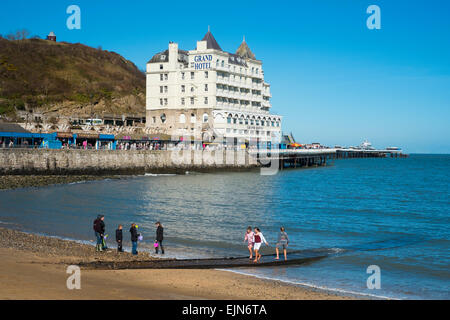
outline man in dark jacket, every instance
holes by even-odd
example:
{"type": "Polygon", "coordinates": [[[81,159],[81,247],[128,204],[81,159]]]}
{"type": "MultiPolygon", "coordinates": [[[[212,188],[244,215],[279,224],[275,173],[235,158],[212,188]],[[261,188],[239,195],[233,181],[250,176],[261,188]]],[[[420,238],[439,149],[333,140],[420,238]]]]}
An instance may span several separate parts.
{"type": "Polygon", "coordinates": [[[122,244],[123,238],[123,234],[122,230],[123,226],[121,225],[119,225],[117,230],[116,231],[116,241],[118,245],[118,252],[123,252],[122,244]]]}
{"type": "Polygon", "coordinates": [[[161,249],[161,253],[164,254],[164,248],[162,244],[163,238],[163,227],[160,222],[156,222],[155,225],[157,226],[156,235],[156,240],[158,245],[155,248],[156,254],[158,254],[159,250],[160,247],[161,249]]]}
{"type": "Polygon", "coordinates": [[[137,249],[137,244],[139,235],[137,232],[137,227],[135,223],[132,223],[130,230],[131,235],[132,249],[132,253],[133,255],[137,255],[138,254],[137,249]]]}
{"type": "Polygon", "coordinates": [[[94,221],[93,228],[95,233],[96,239],[97,240],[96,251],[102,251],[106,249],[106,247],[103,240],[105,229],[104,216],[102,215],[98,215],[96,220],[94,221]]]}

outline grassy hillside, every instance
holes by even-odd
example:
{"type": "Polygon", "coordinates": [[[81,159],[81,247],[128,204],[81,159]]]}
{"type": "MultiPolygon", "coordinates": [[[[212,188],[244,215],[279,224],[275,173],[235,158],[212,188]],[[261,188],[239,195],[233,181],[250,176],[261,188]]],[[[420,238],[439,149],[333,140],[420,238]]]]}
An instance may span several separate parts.
{"type": "Polygon", "coordinates": [[[0,38],[0,114],[14,114],[16,110],[38,110],[55,112],[67,115],[91,112],[95,105],[95,112],[102,112],[118,114],[127,113],[144,113],[145,105],[145,76],[134,64],[115,53],[93,48],[80,44],[58,43],[37,39],[18,40],[12,41],[0,38]]]}

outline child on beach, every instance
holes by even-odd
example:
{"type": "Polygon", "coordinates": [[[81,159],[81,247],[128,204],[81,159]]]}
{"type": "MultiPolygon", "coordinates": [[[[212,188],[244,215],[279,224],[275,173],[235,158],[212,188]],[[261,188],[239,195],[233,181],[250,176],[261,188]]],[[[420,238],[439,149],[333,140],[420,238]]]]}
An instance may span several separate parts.
{"type": "Polygon", "coordinates": [[[123,236],[123,232],[122,230],[123,226],[121,225],[119,225],[117,230],[116,231],[116,241],[118,245],[118,252],[123,252],[122,244],[123,236]]]}
{"type": "Polygon", "coordinates": [[[287,261],[287,248],[289,241],[287,233],[286,234],[285,229],[286,228],[282,227],[280,228],[280,232],[278,236],[278,240],[276,246],[276,260],[279,260],[279,248],[281,247],[283,249],[285,261],[287,261]]]}
{"type": "Polygon", "coordinates": [[[250,225],[247,229],[244,240],[244,244],[247,240],[248,245],[248,249],[250,254],[249,259],[251,260],[253,257],[254,234],[250,225]]]}
{"type": "Polygon", "coordinates": [[[261,246],[262,243],[265,243],[268,247],[269,245],[261,232],[259,228],[256,227],[254,231],[254,237],[253,237],[255,256],[255,260],[252,262],[259,262],[259,261],[262,256],[259,252],[259,250],[261,246]]]}

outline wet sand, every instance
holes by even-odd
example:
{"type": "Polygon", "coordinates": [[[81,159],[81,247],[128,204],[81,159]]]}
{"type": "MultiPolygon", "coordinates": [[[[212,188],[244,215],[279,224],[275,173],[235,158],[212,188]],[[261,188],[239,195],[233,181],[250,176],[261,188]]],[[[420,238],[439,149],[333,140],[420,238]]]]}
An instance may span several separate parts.
{"type": "Polygon", "coordinates": [[[347,297],[287,284],[278,281],[264,280],[224,271],[212,270],[104,270],[81,270],[81,290],[68,290],[66,284],[67,279],[70,275],[66,273],[67,267],[82,262],[105,261],[149,260],[150,256],[144,253],[135,258],[128,253],[118,253],[114,250],[98,253],[93,246],[58,239],[27,234],[17,231],[0,228],[0,299],[74,299],[78,300],[89,299],[189,299],[198,300],[207,299],[234,300],[238,299],[251,300],[272,299],[276,300],[297,299],[351,299],[347,297]]]}

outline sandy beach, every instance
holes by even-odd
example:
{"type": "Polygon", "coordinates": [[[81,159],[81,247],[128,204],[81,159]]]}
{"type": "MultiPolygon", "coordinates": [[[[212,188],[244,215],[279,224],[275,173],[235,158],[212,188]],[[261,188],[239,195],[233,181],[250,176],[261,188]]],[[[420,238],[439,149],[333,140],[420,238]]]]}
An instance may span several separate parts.
{"type": "Polygon", "coordinates": [[[81,270],[81,290],[69,290],[66,286],[67,279],[70,275],[66,273],[67,267],[82,262],[104,261],[149,260],[150,256],[144,253],[135,258],[128,253],[118,253],[113,250],[96,254],[94,246],[48,237],[32,235],[13,230],[0,228],[0,281],[0,299],[38,299],[65,300],[70,299],[83,300],[101,299],[188,299],[199,300],[208,299],[231,300],[242,299],[246,300],[327,299],[351,299],[346,297],[287,284],[276,281],[264,280],[225,271],[209,270],[81,270]]]}

